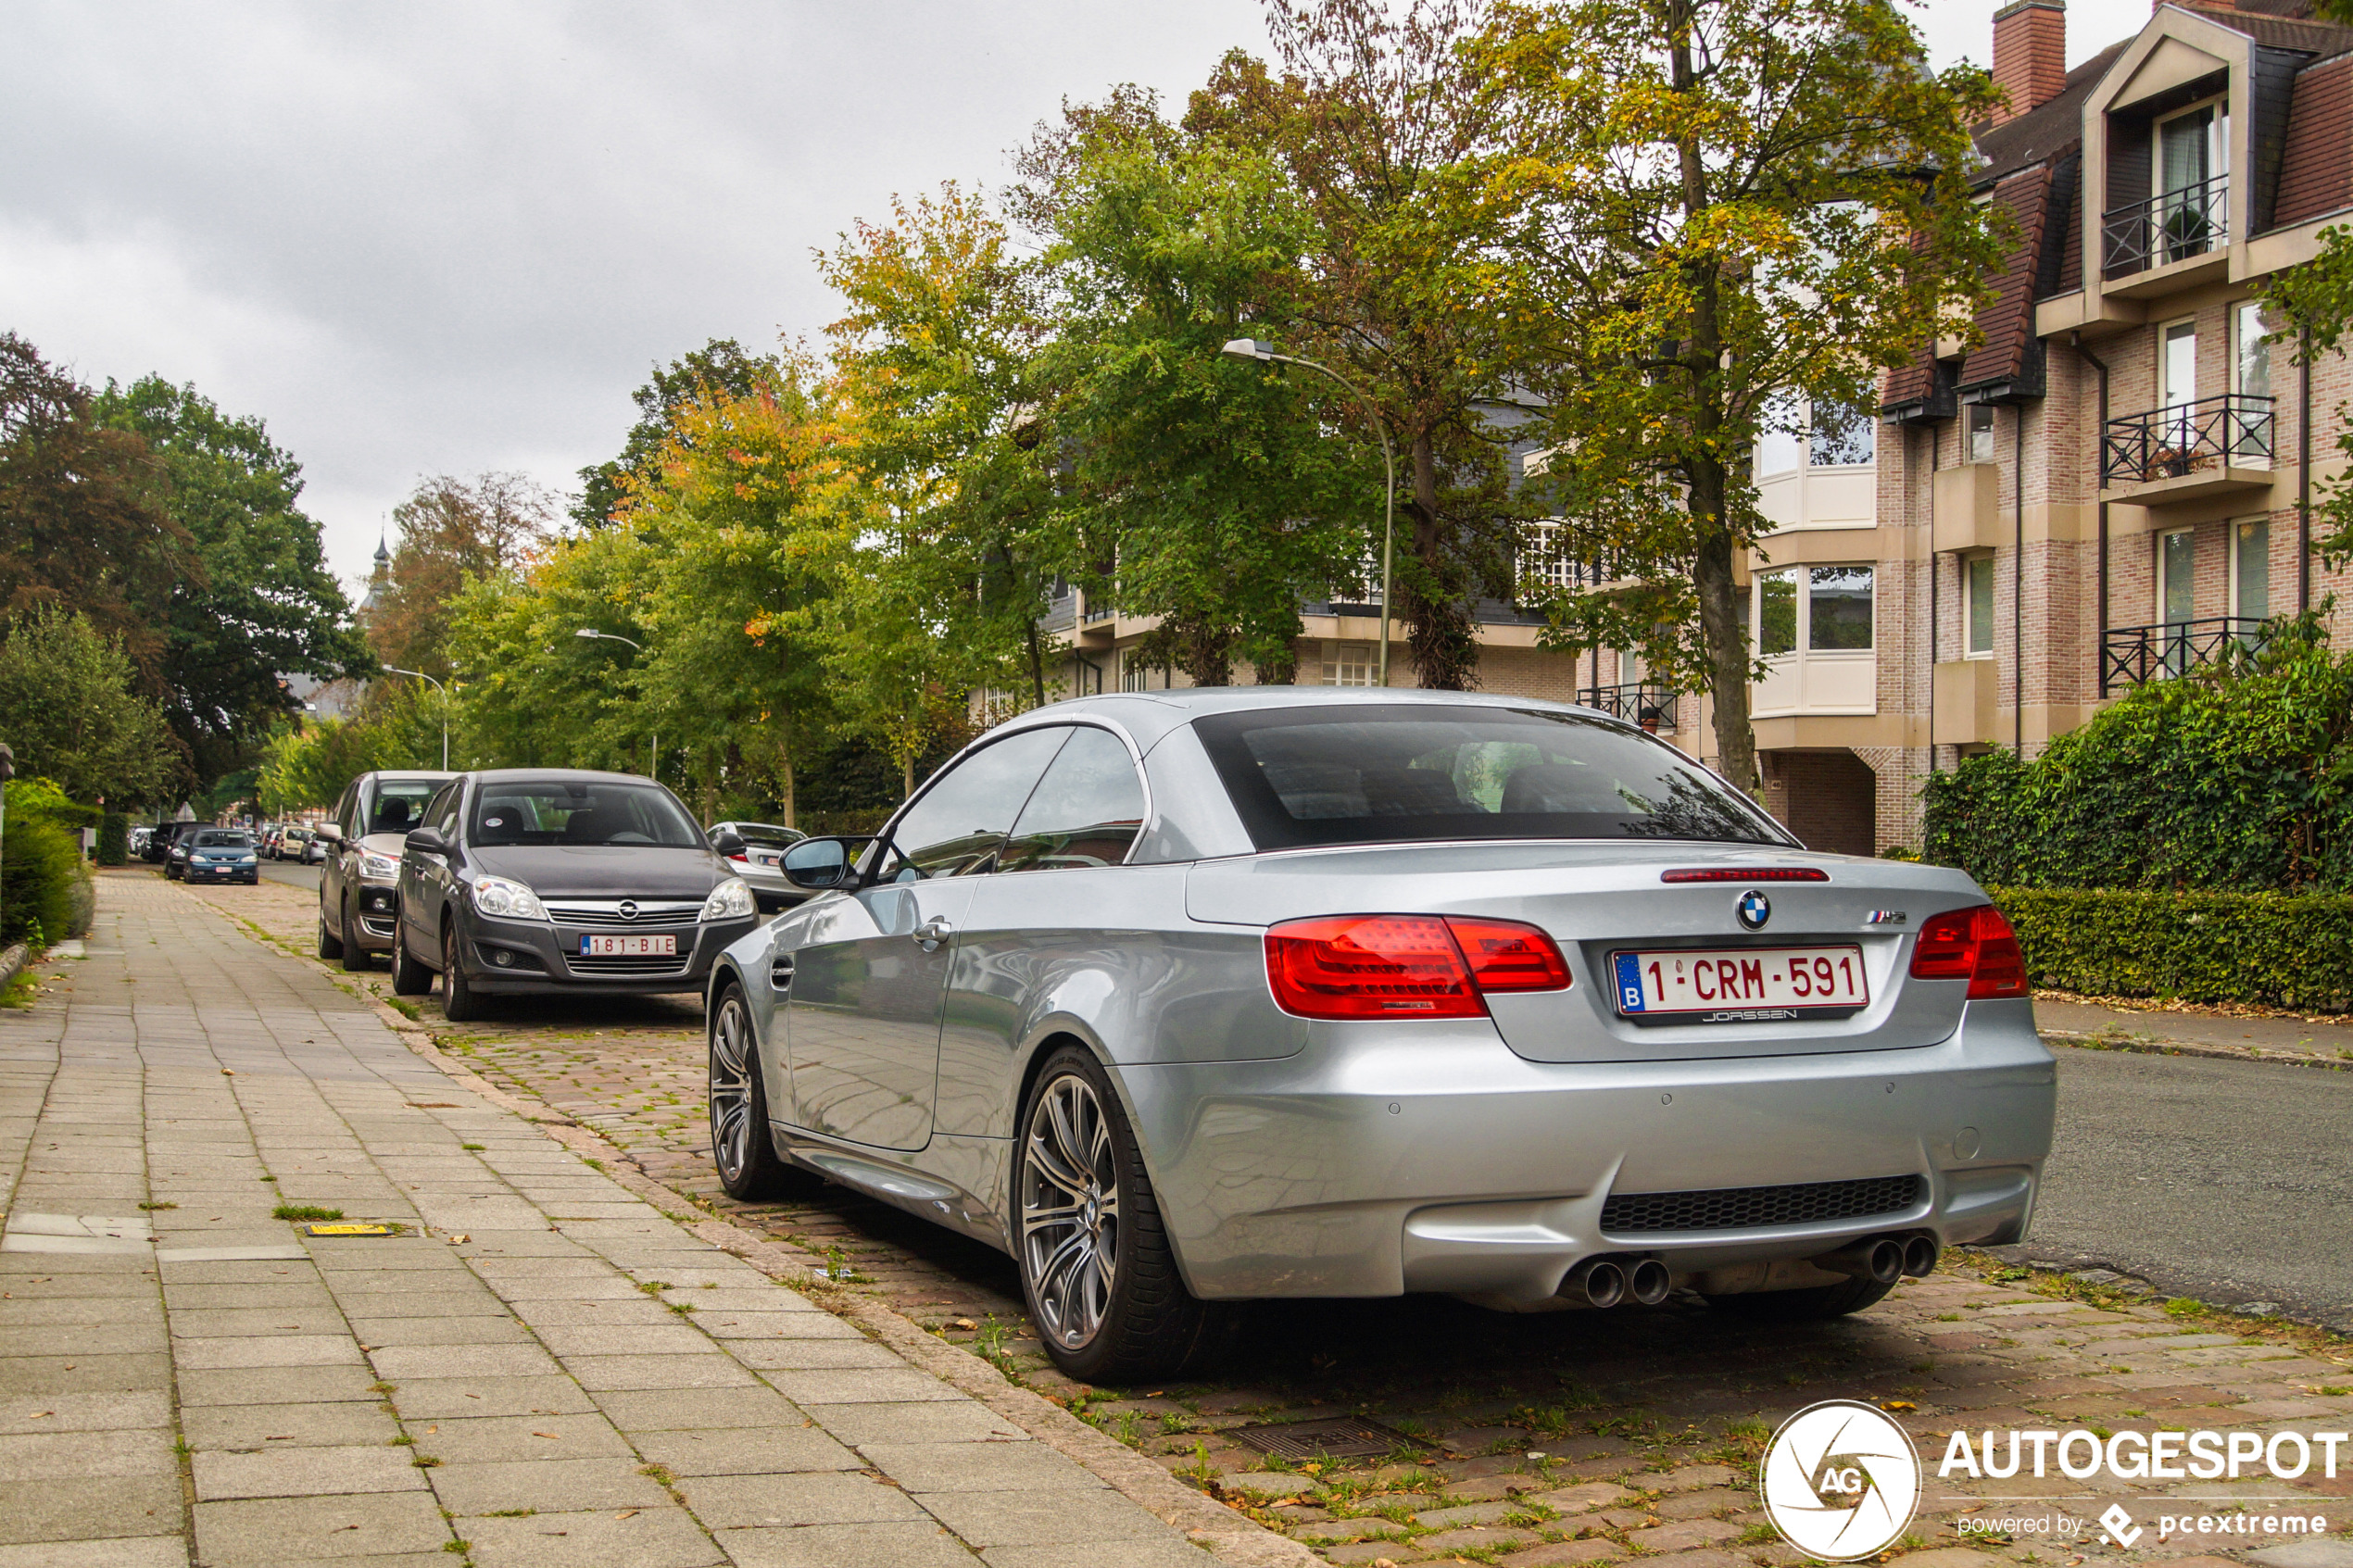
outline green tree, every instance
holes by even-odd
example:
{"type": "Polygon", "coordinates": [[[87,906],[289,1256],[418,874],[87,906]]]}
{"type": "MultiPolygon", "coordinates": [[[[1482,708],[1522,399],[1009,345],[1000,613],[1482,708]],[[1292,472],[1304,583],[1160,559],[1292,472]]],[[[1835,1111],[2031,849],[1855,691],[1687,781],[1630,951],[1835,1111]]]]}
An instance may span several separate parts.
{"type": "Polygon", "coordinates": [[[608,524],[622,506],[632,480],[648,476],[658,454],[673,437],[673,417],[682,407],[698,399],[750,396],[774,362],[772,357],[749,355],[736,340],[713,338],[701,349],[692,350],[664,367],[652,367],[648,381],[631,395],[639,414],[616,458],[578,470],[584,490],[571,509],[572,519],[585,530],[608,524]]]}
{"type": "MultiPolygon", "coordinates": [[[[2273,340],[2290,342],[2296,362],[2310,365],[2325,355],[2342,355],[2353,325],[2353,228],[2333,224],[2322,230],[2320,251],[2311,260],[2274,275],[2257,286],[2271,318],[2281,325],[2273,340]]],[[[2353,558],[2353,483],[2343,471],[2321,481],[2313,506],[2313,546],[2333,566],[2353,558]]],[[[2353,458],[2353,419],[2342,402],[2336,409],[2338,451],[2353,458]]],[[[2345,18],[2353,25],[2353,0],[2345,0],[2345,18]]]]}
{"type": "Polygon", "coordinates": [[[1045,700],[1043,648],[1037,623],[1073,550],[1054,504],[1055,447],[1041,420],[1047,389],[1037,380],[1037,358],[1049,332],[1036,267],[1014,255],[1003,224],[980,198],[948,184],[937,197],[896,204],[889,224],[861,223],[819,265],[849,309],[830,330],[841,395],[844,464],[869,490],[857,502],[867,540],[850,577],[879,573],[873,608],[891,604],[941,646],[911,687],[902,643],[858,639],[837,646],[857,685],[893,710],[891,748],[900,750],[925,709],[900,699],[938,679],[952,688],[1018,690],[1038,704],[1045,700]]]}
{"type": "Polygon", "coordinates": [[[1917,31],[1892,0],[1506,0],[1470,53],[1492,111],[1495,145],[1468,171],[1491,227],[1493,275],[1474,280],[1485,310],[1518,336],[1519,376],[1543,404],[1552,489],[1572,555],[1609,559],[1639,586],[1612,596],[1572,591],[1553,609],[1557,646],[1639,646],[1653,670],[1712,693],[1719,768],[1745,788],[1757,778],[1748,697],[1754,665],[1732,579],[1735,554],[1762,535],[1750,458],[1760,433],[1794,422],[1794,397],[1811,399],[1817,430],[1841,415],[1869,420],[1881,373],[1982,302],[2007,236],[1999,216],[1972,203],[1970,127],[1999,101],[1981,69],[1930,72],[1917,31]]]}
{"type": "MultiPolygon", "coordinates": [[[[1517,511],[1508,483],[1507,452],[1515,413],[1511,338],[1477,285],[1489,265],[1475,207],[1462,200],[1456,170],[1493,142],[1493,111],[1465,46],[1483,14],[1478,0],[1411,0],[1393,16],[1382,0],[1269,0],[1267,22],[1281,76],[1237,50],[1193,97],[1183,123],[1196,136],[1272,151],[1313,219],[1315,244],[1302,269],[1314,286],[1299,304],[1300,339],[1278,346],[1329,364],[1367,391],[1394,442],[1401,468],[1395,592],[1418,683],[1440,690],[1475,687],[1479,657],[1471,611],[1478,596],[1507,596],[1517,511]]],[[[1327,401],[1327,417],[1345,429],[1365,419],[1350,400],[1327,401]]]]}
{"type": "Polygon", "coordinates": [[[427,479],[393,511],[398,540],[372,605],[362,618],[372,652],[386,664],[420,671],[447,682],[449,677],[450,604],[470,578],[493,577],[514,571],[545,538],[556,516],[555,497],[522,474],[490,472],[468,481],[444,475],[427,479]]]}
{"type": "Polygon", "coordinates": [[[138,673],[118,640],[101,633],[85,614],[46,606],[9,616],[0,646],[0,737],[14,748],[19,772],[53,779],[71,798],[121,805],[157,801],[180,775],[181,750],[157,703],[141,693],[138,673]]]}
{"type": "Polygon", "coordinates": [[[1302,263],[1316,245],[1312,218],[1272,158],[1221,138],[1201,139],[1163,122],[1134,94],[1102,109],[1079,109],[1027,152],[1025,212],[1057,236],[1047,257],[1060,307],[1056,344],[1044,358],[1045,376],[1058,388],[1053,423],[1069,454],[1064,505],[1088,559],[1115,565],[1115,574],[1083,576],[1091,601],[1114,599],[1128,614],[1161,618],[1139,654],[1183,669],[1198,685],[1227,684],[1236,657],[1251,660],[1262,683],[1291,679],[1302,601],[1329,597],[1337,582],[1362,588],[1363,565],[1378,539],[1380,470],[1361,442],[1334,436],[1331,388],[1319,378],[1270,376],[1218,354],[1231,337],[1292,333],[1310,286],[1302,263]]]}
{"type": "Polygon", "coordinates": [[[161,608],[162,667],[170,720],[207,779],[238,763],[270,720],[296,707],[279,677],[295,671],[327,679],[368,672],[374,663],[349,621],[350,608],[325,561],[318,523],[300,509],[301,472],[293,457],[271,442],[260,419],[228,417],[195,391],[148,375],[124,390],[110,383],[93,405],[93,416],[105,426],[138,435],[160,466],[168,511],[191,540],[199,570],[176,580],[161,608]]]}
{"type": "Polygon", "coordinates": [[[85,614],[99,632],[118,639],[152,696],[165,693],[166,640],[157,614],[183,582],[204,583],[204,570],[186,530],[171,518],[158,463],[136,433],[108,427],[94,417],[89,390],[44,361],[33,345],[12,332],[0,332],[0,614],[53,605],[85,614]]]}

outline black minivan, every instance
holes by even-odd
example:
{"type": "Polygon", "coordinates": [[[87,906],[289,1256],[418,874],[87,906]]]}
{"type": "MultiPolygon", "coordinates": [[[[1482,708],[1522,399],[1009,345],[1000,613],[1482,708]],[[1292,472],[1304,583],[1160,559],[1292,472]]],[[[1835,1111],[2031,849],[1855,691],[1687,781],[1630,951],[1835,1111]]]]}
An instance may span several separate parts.
{"type": "Polygon", "coordinates": [[[526,993],[642,994],[699,991],[717,953],[750,930],[759,919],[754,894],[715,849],[674,795],[655,781],[631,775],[570,770],[502,770],[462,774],[437,791],[405,840],[398,875],[392,986],[400,995],[423,995],[442,974],[445,1015],[455,1022],[480,1016],[484,997],[526,993]]]}

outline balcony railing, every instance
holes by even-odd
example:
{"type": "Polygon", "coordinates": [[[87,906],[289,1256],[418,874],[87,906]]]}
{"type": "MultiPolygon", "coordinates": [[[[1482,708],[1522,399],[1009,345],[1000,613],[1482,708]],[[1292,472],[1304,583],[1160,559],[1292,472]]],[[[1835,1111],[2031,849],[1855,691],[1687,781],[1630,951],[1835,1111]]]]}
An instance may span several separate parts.
{"type": "Polygon", "coordinates": [[[2108,421],[2103,436],[2103,486],[2181,478],[2200,470],[2231,466],[2267,467],[2272,458],[2273,398],[2247,394],[2227,394],[2108,421]]]}
{"type": "Polygon", "coordinates": [[[2206,181],[2109,210],[2103,216],[2103,269],[2106,277],[2123,276],[2208,254],[2227,243],[2228,175],[2218,175],[2206,181]]]}
{"type": "Polygon", "coordinates": [[[2113,688],[2179,677],[2198,667],[2220,663],[2238,653],[2258,651],[2264,642],[2263,621],[2242,617],[2218,617],[2111,629],[2105,633],[2101,664],[2101,696],[2108,696],[2113,688]]]}
{"type": "Polygon", "coordinates": [[[1667,684],[1641,682],[1592,686],[1578,691],[1576,701],[1617,718],[1657,729],[1676,728],[1677,692],[1667,684]]]}

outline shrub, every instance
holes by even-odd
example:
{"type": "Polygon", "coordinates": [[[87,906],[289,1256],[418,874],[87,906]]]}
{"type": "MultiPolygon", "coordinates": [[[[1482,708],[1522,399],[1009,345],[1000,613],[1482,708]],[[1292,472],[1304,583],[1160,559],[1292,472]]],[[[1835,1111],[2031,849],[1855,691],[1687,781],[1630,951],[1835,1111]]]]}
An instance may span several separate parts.
{"type": "Polygon", "coordinates": [[[84,875],[78,839],[67,830],[42,816],[11,812],[5,825],[5,843],[0,845],[0,946],[38,937],[51,942],[73,933],[77,924],[78,892],[84,875]]]}
{"type": "Polygon", "coordinates": [[[128,843],[130,821],[127,815],[118,812],[107,812],[100,822],[95,852],[96,862],[102,866],[116,867],[127,865],[129,858],[128,843]]]}
{"type": "Polygon", "coordinates": [[[1929,859],[1965,869],[1982,883],[2050,887],[2203,887],[2250,890],[2353,889],[2353,653],[2333,656],[2321,639],[2322,608],[2310,615],[2271,622],[2265,651],[2189,677],[2143,685],[2028,763],[2001,751],[1967,759],[1957,771],[1931,778],[1924,793],[1929,859]]]}
{"type": "Polygon", "coordinates": [[[2318,1010],[2353,1009],[2353,897],[2333,893],[2293,894],[2214,890],[2031,888],[1996,886],[1988,891],[2016,929],[2033,985],[2093,995],[2160,996],[2198,1002],[2260,1002],[2318,1010]]]}

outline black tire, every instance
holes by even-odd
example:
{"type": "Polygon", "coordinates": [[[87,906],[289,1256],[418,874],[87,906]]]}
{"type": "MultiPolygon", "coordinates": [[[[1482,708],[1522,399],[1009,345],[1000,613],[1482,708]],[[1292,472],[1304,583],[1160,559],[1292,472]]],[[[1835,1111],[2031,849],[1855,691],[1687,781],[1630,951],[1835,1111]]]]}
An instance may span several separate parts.
{"type": "Polygon", "coordinates": [[[374,968],[373,957],[359,947],[349,903],[346,899],[341,906],[340,927],[343,968],[347,972],[371,972],[374,968]]]}
{"type": "Polygon", "coordinates": [[[395,944],[392,956],[392,989],[396,995],[409,997],[427,995],[433,989],[434,972],[411,955],[407,947],[404,923],[395,917],[395,944]]]}
{"type": "Polygon", "coordinates": [[[1833,1286],[1706,1297],[1709,1306],[1752,1321],[1763,1323],[1797,1323],[1823,1321],[1856,1312],[1878,1303],[1891,1292],[1894,1286],[1858,1277],[1833,1286]]]}
{"type": "Polygon", "coordinates": [[[460,938],[453,920],[445,926],[443,936],[443,1014],[451,1022],[473,1022],[484,1016],[484,999],[475,993],[468,983],[459,960],[460,938]]]}
{"type": "Polygon", "coordinates": [[[1136,1140],[1104,1069],[1087,1049],[1065,1045],[1047,1059],[1024,1105],[1013,1155],[1015,1254],[1030,1314],[1048,1356],[1065,1374],[1080,1381],[1114,1385],[1166,1378],[1213,1363],[1230,1347],[1241,1322],[1239,1306],[1199,1300],[1184,1286],[1136,1140]],[[1101,1279],[1101,1260],[1112,1262],[1108,1286],[1101,1279]],[[1041,1221],[1038,1216],[1059,1210],[1070,1218],[1041,1221]],[[1111,1194],[1107,1226],[1101,1197],[1111,1194]]]}
{"type": "Polygon", "coordinates": [[[323,960],[333,960],[343,957],[344,945],[339,935],[331,933],[322,909],[319,917],[318,925],[317,956],[323,960]]]}
{"type": "Polygon", "coordinates": [[[708,1102],[713,1164],[728,1196],[746,1202],[783,1199],[802,1185],[796,1171],[774,1149],[753,1025],[740,987],[731,984],[724,988],[707,1027],[708,1102]]]}

